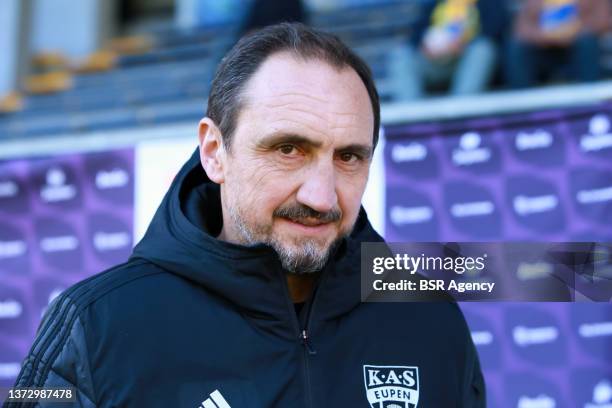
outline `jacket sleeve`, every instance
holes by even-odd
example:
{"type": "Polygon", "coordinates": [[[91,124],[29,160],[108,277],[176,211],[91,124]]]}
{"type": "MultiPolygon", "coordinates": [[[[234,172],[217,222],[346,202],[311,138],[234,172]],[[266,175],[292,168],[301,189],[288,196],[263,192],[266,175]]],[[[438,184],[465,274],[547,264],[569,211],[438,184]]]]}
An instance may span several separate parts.
{"type": "Polygon", "coordinates": [[[462,387],[462,404],[458,406],[464,408],[487,408],[486,387],[484,377],[481,368],[477,349],[472,338],[471,332],[464,315],[458,304],[453,302],[453,306],[459,315],[457,330],[458,330],[462,353],[463,366],[462,387]]]}
{"type": "Polygon", "coordinates": [[[38,329],[36,338],[28,354],[24,360],[14,388],[33,387],[49,387],[60,388],[71,387],[76,401],[68,403],[49,402],[41,401],[37,403],[13,402],[5,402],[2,408],[41,407],[66,407],[93,408],[97,406],[95,402],[93,382],[90,367],[83,321],[79,314],[79,306],[67,296],[60,295],[49,306],[38,329]]]}
{"type": "Polygon", "coordinates": [[[477,352],[472,342],[471,345],[472,350],[470,354],[473,355],[472,363],[468,366],[468,374],[466,377],[466,381],[464,393],[464,403],[462,406],[466,408],[486,408],[487,404],[486,397],[486,390],[484,378],[481,369],[477,352]]]}

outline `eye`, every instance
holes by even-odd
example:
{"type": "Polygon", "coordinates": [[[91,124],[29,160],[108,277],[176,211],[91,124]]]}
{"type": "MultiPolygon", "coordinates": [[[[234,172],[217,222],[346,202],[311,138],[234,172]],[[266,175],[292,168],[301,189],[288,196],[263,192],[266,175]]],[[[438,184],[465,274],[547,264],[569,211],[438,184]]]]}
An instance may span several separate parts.
{"type": "Polygon", "coordinates": [[[359,160],[360,160],[360,157],[357,155],[353,153],[348,152],[344,152],[340,154],[339,157],[342,162],[349,163],[354,163],[359,160]]]}
{"type": "Polygon", "coordinates": [[[289,144],[285,144],[280,146],[279,145],[278,150],[279,152],[285,155],[292,155],[296,153],[297,153],[297,148],[293,145],[289,144]]]}
{"type": "Polygon", "coordinates": [[[300,156],[301,151],[296,145],[290,144],[281,144],[283,145],[279,145],[276,149],[282,156],[289,158],[294,158],[300,156]]]}

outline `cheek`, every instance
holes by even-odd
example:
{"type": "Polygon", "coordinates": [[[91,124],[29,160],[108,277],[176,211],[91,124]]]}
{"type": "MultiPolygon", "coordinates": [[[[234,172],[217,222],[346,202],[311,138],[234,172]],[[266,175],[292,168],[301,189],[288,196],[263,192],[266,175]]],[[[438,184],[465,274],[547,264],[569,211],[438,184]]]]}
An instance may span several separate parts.
{"type": "Polygon", "coordinates": [[[251,217],[260,219],[264,218],[269,220],[274,210],[287,201],[292,192],[291,187],[291,182],[287,177],[268,170],[264,167],[256,166],[257,165],[247,168],[235,168],[226,179],[226,183],[232,185],[232,191],[241,203],[241,207],[251,217]]]}
{"type": "Polygon", "coordinates": [[[338,194],[339,204],[343,212],[343,219],[342,223],[344,229],[351,228],[358,215],[361,204],[361,200],[365,189],[367,178],[353,177],[349,180],[345,180],[343,184],[339,187],[338,194]]]}

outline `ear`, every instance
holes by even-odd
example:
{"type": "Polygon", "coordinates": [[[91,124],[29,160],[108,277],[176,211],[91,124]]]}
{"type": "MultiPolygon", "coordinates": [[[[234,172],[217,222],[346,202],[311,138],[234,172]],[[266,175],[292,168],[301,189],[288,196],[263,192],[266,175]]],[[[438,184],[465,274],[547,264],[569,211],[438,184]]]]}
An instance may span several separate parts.
{"type": "Polygon", "coordinates": [[[224,176],[225,152],[222,140],[222,135],[216,124],[210,118],[206,117],[199,122],[199,136],[200,158],[202,166],[210,179],[217,184],[222,184],[224,181],[224,176]]]}

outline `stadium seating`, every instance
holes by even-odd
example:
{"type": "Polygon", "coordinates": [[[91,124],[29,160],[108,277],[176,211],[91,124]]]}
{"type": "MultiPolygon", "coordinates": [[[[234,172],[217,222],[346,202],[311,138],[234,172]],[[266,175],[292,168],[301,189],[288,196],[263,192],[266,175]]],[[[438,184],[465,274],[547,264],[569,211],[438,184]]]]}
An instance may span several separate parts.
{"type": "MultiPolygon", "coordinates": [[[[13,96],[0,105],[0,138],[8,138],[88,131],[145,124],[198,119],[202,114],[216,64],[238,36],[237,27],[221,26],[181,30],[171,25],[152,30],[146,35],[117,39],[111,42],[110,49],[119,54],[114,60],[107,54],[98,55],[76,67],[71,78],[54,78],[50,85],[44,83],[33,90],[57,90],[52,92],[31,94],[21,98],[13,96]],[[110,68],[112,61],[112,69],[99,72],[95,69],[110,68]]],[[[387,78],[387,55],[392,48],[406,39],[418,12],[419,3],[391,0],[383,4],[369,5],[315,13],[311,17],[312,25],[336,34],[354,48],[372,67],[382,102],[390,100],[387,78]]],[[[602,64],[606,73],[612,72],[612,35],[602,38],[602,64]]],[[[57,63],[57,55],[51,61],[57,63]]]]}
{"type": "MultiPolygon", "coordinates": [[[[108,71],[80,73],[89,69],[78,69],[69,86],[62,83],[57,92],[26,95],[18,111],[0,114],[0,138],[9,138],[69,133],[185,120],[198,119],[204,111],[206,97],[216,64],[237,36],[235,27],[217,27],[191,30],[163,29],[150,34],[150,39],[141,38],[114,41],[111,46],[120,53],[113,63],[114,67],[108,71]]],[[[313,25],[337,34],[367,60],[374,72],[383,101],[388,97],[385,88],[386,52],[405,37],[415,14],[415,3],[394,1],[373,10],[370,5],[315,14],[311,17],[313,25]]],[[[102,67],[111,62],[105,54],[100,63],[102,67]]]]}

